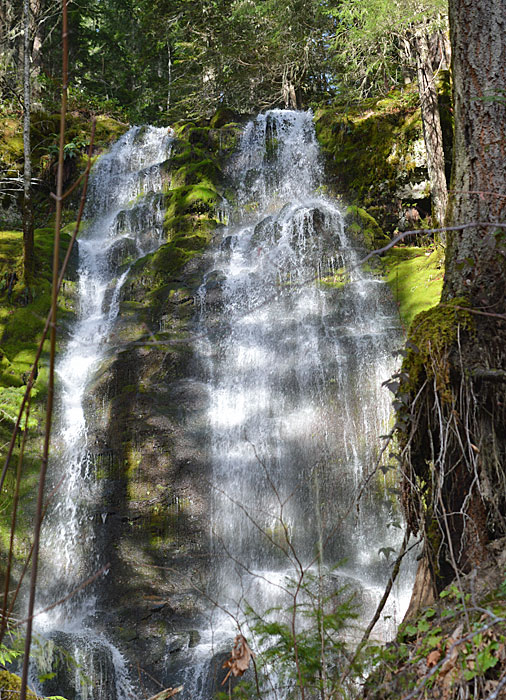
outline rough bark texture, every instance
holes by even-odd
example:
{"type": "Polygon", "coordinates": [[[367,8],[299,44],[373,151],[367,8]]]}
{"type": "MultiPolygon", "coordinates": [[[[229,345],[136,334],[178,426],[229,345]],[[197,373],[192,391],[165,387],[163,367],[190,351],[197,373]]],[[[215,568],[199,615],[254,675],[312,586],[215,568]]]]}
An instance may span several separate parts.
{"type": "MultiPolygon", "coordinates": [[[[450,224],[480,222],[504,222],[506,218],[506,36],[506,6],[502,0],[482,0],[478,3],[461,0],[450,0],[451,37],[453,60],[455,127],[454,166],[448,219],[450,224]]],[[[469,424],[461,424],[460,437],[476,446],[475,490],[470,491],[467,506],[470,517],[468,530],[473,541],[482,543],[485,534],[494,539],[505,532],[506,490],[506,386],[496,378],[506,369],[506,317],[475,315],[475,333],[464,336],[461,346],[453,348],[453,362],[461,382],[465,382],[469,400],[463,419],[470,418],[469,424]]],[[[473,309],[500,315],[506,313],[506,250],[504,230],[478,226],[449,237],[443,300],[463,295],[473,309]]]]}
{"type": "MultiPolygon", "coordinates": [[[[506,41],[506,5],[500,0],[482,0],[478,3],[467,0],[450,0],[451,35],[453,59],[454,101],[455,123],[454,164],[448,222],[455,224],[477,221],[485,222],[504,221],[506,217],[506,41]]],[[[493,228],[471,228],[449,238],[444,296],[448,298],[464,294],[473,303],[481,306],[494,305],[487,310],[499,311],[505,296],[504,253],[498,254],[493,228]]]]}
{"type": "MultiPolygon", "coordinates": [[[[449,234],[443,303],[415,319],[410,335],[417,348],[411,350],[404,366],[409,376],[401,390],[407,398],[402,418],[405,422],[403,436],[406,459],[404,502],[412,528],[424,530],[427,556],[439,590],[455,577],[491,562],[489,542],[506,534],[506,385],[503,379],[506,367],[506,231],[494,227],[480,226],[449,234]]],[[[454,88],[455,136],[452,184],[447,220],[452,225],[479,222],[504,222],[506,218],[506,6],[502,0],[449,0],[454,88]]]]}
{"type": "Polygon", "coordinates": [[[416,37],[417,74],[425,145],[427,153],[427,164],[431,188],[431,192],[433,216],[439,226],[444,220],[447,202],[447,186],[445,176],[445,163],[442,132],[438,104],[438,97],[430,58],[431,54],[427,35],[421,31],[416,37]]]}

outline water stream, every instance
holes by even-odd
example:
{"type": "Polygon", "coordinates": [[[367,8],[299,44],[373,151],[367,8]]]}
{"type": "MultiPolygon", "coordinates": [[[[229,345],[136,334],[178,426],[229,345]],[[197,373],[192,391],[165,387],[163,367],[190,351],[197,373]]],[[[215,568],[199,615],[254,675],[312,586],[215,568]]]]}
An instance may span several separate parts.
{"type": "MultiPolygon", "coordinates": [[[[283,589],[299,579],[301,566],[323,583],[328,592],[345,584],[355,591],[363,621],[370,619],[383,592],[391,568],[381,548],[397,548],[402,537],[395,508],[383,478],[375,478],[356,509],[356,497],[365,478],[374,467],[380,446],[379,435],[387,432],[390,409],[388,392],[380,386],[393,370],[392,350],[401,342],[398,318],[384,282],[364,272],[357,263],[364,254],[363,246],[346,232],[341,211],[332,200],[322,195],[323,173],[310,113],[271,110],[246,125],[238,153],[228,169],[238,199],[228,212],[229,222],[200,291],[201,355],[209,392],[209,459],[212,466],[212,503],[211,526],[215,567],[207,595],[217,603],[186,678],[187,696],[207,700],[212,684],[208,659],[228,650],[239,620],[247,630],[247,606],[260,613],[273,607],[288,609],[289,599],[283,589]]],[[[374,633],[380,638],[389,638],[402,617],[409,593],[409,584],[394,593],[374,633]]],[[[269,698],[285,697],[273,687],[269,698]]]]}
{"type": "MultiPolygon", "coordinates": [[[[51,470],[52,486],[57,488],[57,495],[43,531],[42,568],[37,605],[41,608],[67,595],[105,564],[96,545],[96,503],[100,502],[101,481],[94,478],[87,440],[88,426],[84,407],[86,391],[108,349],[108,338],[119,309],[119,295],[132,263],[160,246],[163,241],[163,199],[164,165],[169,157],[172,138],[167,129],[150,127],[133,127],[115,143],[108,153],[102,156],[92,170],[85,214],[86,223],[80,239],[77,291],[78,311],[70,339],[56,369],[60,390],[59,420],[54,431],[54,451],[57,455],[51,470]]],[[[37,618],[38,630],[61,650],[65,649],[79,666],[66,670],[63,689],[61,673],[58,677],[59,687],[51,688],[51,682],[45,684],[44,692],[70,693],[78,700],[124,700],[131,695],[131,687],[124,659],[112,643],[93,629],[96,601],[93,586],[88,586],[54,610],[37,618]],[[83,682],[83,672],[89,677],[83,682]]],[[[54,651],[47,654],[49,665],[54,651]]]]}

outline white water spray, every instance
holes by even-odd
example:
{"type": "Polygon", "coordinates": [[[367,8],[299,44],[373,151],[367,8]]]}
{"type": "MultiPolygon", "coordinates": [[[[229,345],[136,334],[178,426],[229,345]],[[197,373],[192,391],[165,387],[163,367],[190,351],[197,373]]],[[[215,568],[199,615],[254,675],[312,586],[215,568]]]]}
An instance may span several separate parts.
{"type": "MultiPolygon", "coordinates": [[[[100,482],[96,479],[88,456],[87,419],[84,406],[85,392],[107,351],[108,337],[119,310],[120,292],[131,266],[135,261],[158,248],[163,241],[163,200],[164,164],[169,157],[172,138],[166,128],[134,127],[118,140],[92,169],[85,214],[86,226],[79,242],[79,260],[77,297],[79,302],[78,317],[65,351],[57,366],[60,389],[60,421],[55,437],[56,458],[52,470],[53,485],[60,482],[55,505],[46,518],[43,534],[42,561],[42,586],[39,592],[39,609],[70,593],[105,563],[94,545],[95,529],[94,504],[99,502],[100,482]]],[[[75,688],[76,700],[122,700],[132,696],[125,663],[118,650],[102,636],[92,630],[96,603],[92,587],[87,587],[50,612],[37,618],[40,630],[67,649],[92,677],[91,685],[81,680],[77,671],[69,686],[75,688]]]]}
{"type": "MultiPolygon", "coordinates": [[[[354,504],[359,488],[374,466],[380,446],[379,435],[387,432],[390,409],[389,393],[381,386],[395,368],[391,354],[401,339],[396,312],[384,283],[362,271],[358,263],[364,249],[346,232],[342,215],[335,203],[319,194],[323,182],[318,149],[310,113],[273,110],[249,123],[229,173],[237,189],[237,207],[229,211],[229,223],[200,292],[202,342],[199,349],[209,381],[209,447],[212,466],[212,533],[215,576],[208,593],[220,607],[242,621],[247,603],[258,611],[287,604],[282,589],[296,574],[299,561],[311,571],[326,571],[327,586],[349,584],[361,602],[364,621],[371,618],[391,571],[381,548],[399,546],[403,534],[391,525],[399,518],[385,486],[378,478],[361,502],[359,515],[354,504]],[[343,559],[346,563],[332,574],[332,567],[343,559]]],[[[400,621],[409,597],[410,582],[393,593],[374,634],[387,639],[400,621]]],[[[187,679],[194,697],[208,700],[210,689],[203,676],[209,645],[205,637],[187,679]]],[[[213,613],[213,651],[224,651],[236,630],[230,615],[213,613]]]]}

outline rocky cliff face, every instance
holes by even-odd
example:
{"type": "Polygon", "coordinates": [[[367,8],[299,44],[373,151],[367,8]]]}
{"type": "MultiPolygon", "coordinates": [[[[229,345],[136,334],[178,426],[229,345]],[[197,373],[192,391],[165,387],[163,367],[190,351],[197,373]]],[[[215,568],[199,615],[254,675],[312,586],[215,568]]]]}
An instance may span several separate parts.
{"type": "MultiPolygon", "coordinates": [[[[106,355],[87,398],[87,414],[95,416],[90,439],[92,464],[97,478],[102,482],[102,502],[95,505],[96,534],[102,560],[111,562],[110,573],[99,586],[99,624],[120,647],[135,667],[138,662],[151,676],[170,679],[171,673],[184,663],[187,649],[199,641],[195,625],[206,604],[203,592],[211,562],[207,519],[209,494],[203,440],[204,416],[208,398],[203,384],[202,366],[195,352],[197,291],[209,266],[208,249],[222,242],[218,212],[228,187],[222,173],[225,160],[233,151],[240,128],[231,115],[222,111],[211,122],[179,125],[167,170],[166,221],[167,243],[134,265],[122,289],[120,311],[106,355]]],[[[382,237],[375,221],[353,210],[353,225],[375,241],[382,237]]],[[[206,302],[220,304],[220,279],[207,278],[206,302]]],[[[409,173],[421,174],[416,168],[406,170],[404,185],[409,181],[409,173]]],[[[391,133],[390,151],[395,151],[396,132],[391,133]]],[[[150,687],[148,675],[141,676],[145,686],[150,687]]]]}
{"type": "MultiPolygon", "coordinates": [[[[431,209],[427,162],[420,111],[416,92],[409,88],[404,92],[395,91],[383,99],[371,98],[354,105],[344,105],[340,108],[323,108],[316,111],[315,122],[317,134],[326,155],[329,188],[348,204],[357,205],[373,216],[384,231],[403,230],[423,227],[423,221],[430,215],[431,209]]],[[[452,129],[448,90],[447,75],[442,76],[439,87],[447,176],[451,167],[452,129]]]]}

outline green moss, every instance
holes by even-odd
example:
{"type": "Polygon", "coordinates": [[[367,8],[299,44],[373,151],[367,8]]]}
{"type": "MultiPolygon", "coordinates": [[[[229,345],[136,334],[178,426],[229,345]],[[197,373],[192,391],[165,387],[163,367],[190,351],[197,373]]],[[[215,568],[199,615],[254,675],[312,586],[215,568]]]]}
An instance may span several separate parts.
{"type": "Polygon", "coordinates": [[[238,121],[238,115],[232,110],[226,107],[221,107],[216,111],[215,115],[211,118],[210,123],[211,128],[215,129],[224,127],[225,126],[238,121]]]}
{"type": "Polygon", "coordinates": [[[2,164],[2,168],[7,170],[12,169],[17,170],[22,163],[23,157],[23,141],[21,120],[14,118],[3,118],[0,123],[0,161],[2,164]]]}
{"type": "Polygon", "coordinates": [[[353,235],[357,239],[371,251],[386,244],[389,239],[385,235],[375,219],[365,210],[356,206],[350,206],[346,208],[345,217],[345,221],[348,229],[353,235]]]}
{"type": "MultiPolygon", "coordinates": [[[[51,271],[52,265],[53,229],[47,228],[35,230],[35,248],[37,275],[35,282],[28,290],[22,284],[22,233],[18,231],[0,232],[0,279],[16,270],[18,278],[10,299],[5,288],[0,293],[0,438],[3,444],[10,442],[12,429],[24,394],[26,379],[33,365],[41,333],[44,327],[50,304],[51,271]]],[[[47,391],[47,351],[47,340],[38,365],[38,374],[32,396],[29,427],[30,431],[25,460],[25,469],[21,487],[21,508],[19,518],[16,556],[25,556],[24,544],[31,517],[30,510],[34,492],[34,485],[40,465],[40,427],[44,414],[47,391]]],[[[7,540],[10,522],[10,506],[12,498],[12,485],[8,479],[1,494],[0,515],[0,536],[4,544],[7,540]]],[[[59,323],[70,316],[63,308],[69,305],[68,288],[59,298],[59,323]]],[[[62,238],[61,261],[70,237],[64,234],[62,238]]],[[[13,469],[17,459],[17,447],[12,461],[13,469]]]]}
{"type": "Polygon", "coordinates": [[[459,329],[470,331],[474,326],[472,315],[466,308],[469,304],[464,297],[457,297],[444,304],[440,304],[417,315],[412,322],[408,336],[408,351],[403,363],[402,370],[407,378],[403,383],[403,391],[412,391],[419,387],[423,372],[428,377],[435,377],[437,390],[443,400],[451,398],[449,394],[449,364],[447,360],[447,353],[452,343],[456,340],[459,329]]]}
{"type": "Polygon", "coordinates": [[[380,100],[368,99],[354,105],[338,105],[318,110],[315,115],[315,125],[317,137],[327,158],[327,166],[332,187],[338,194],[344,195],[347,201],[365,209],[373,216],[385,231],[393,228],[398,217],[396,193],[416,167],[414,153],[415,143],[423,140],[422,123],[416,95],[413,91],[391,93],[387,98],[380,100]]]}
{"type": "Polygon", "coordinates": [[[177,186],[194,185],[206,183],[208,187],[212,187],[216,183],[220,181],[222,174],[220,167],[213,159],[209,158],[200,161],[191,161],[183,165],[173,174],[172,179],[173,185],[177,186]]]}
{"type": "MultiPolygon", "coordinates": [[[[5,670],[0,670],[0,694],[3,700],[18,700],[21,687],[21,679],[20,677],[5,670]]],[[[26,697],[30,700],[37,700],[37,696],[28,688],[26,697]]]]}
{"type": "Polygon", "coordinates": [[[382,256],[381,263],[388,283],[392,291],[399,308],[399,313],[406,328],[408,328],[416,315],[436,305],[439,301],[442,288],[444,272],[444,264],[443,253],[440,248],[401,247],[392,249],[382,256]]]}
{"type": "Polygon", "coordinates": [[[96,119],[96,124],[95,141],[98,146],[103,146],[112,142],[117,139],[129,129],[129,125],[114,119],[112,117],[104,115],[99,115],[96,119]]]}

